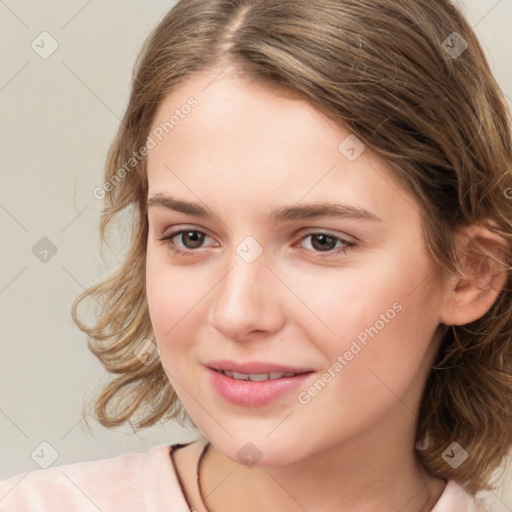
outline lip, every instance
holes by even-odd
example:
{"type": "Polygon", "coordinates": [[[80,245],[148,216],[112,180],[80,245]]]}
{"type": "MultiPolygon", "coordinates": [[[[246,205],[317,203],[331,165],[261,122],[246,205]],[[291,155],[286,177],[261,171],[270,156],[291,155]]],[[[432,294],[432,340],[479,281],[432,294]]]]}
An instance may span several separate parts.
{"type": "Polygon", "coordinates": [[[229,360],[217,360],[206,363],[206,366],[215,370],[223,370],[234,371],[240,373],[268,373],[272,372],[293,373],[305,373],[314,371],[310,368],[289,366],[270,362],[255,361],[251,362],[240,363],[229,360]]]}
{"type": "Polygon", "coordinates": [[[269,404],[290,393],[303,385],[306,380],[309,379],[314,372],[307,370],[303,372],[297,372],[297,368],[279,365],[264,363],[253,363],[249,364],[240,364],[233,366],[215,369],[212,367],[207,367],[210,383],[215,391],[226,400],[235,405],[247,407],[260,407],[269,404]],[[234,379],[223,374],[221,370],[229,370],[241,373],[255,373],[284,372],[288,373],[292,372],[300,374],[290,377],[284,377],[277,379],[256,382],[256,381],[247,381],[234,379]],[[252,371],[246,371],[249,367],[252,371]]]}

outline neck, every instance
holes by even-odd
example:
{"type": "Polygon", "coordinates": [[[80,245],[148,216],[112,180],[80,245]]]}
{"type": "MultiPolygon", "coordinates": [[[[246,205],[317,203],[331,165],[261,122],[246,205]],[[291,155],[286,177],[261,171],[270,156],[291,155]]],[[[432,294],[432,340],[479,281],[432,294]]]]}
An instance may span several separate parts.
{"type": "Polygon", "coordinates": [[[232,461],[211,446],[203,461],[201,475],[203,493],[209,512],[261,511],[270,509],[285,512],[305,510],[309,512],[322,512],[326,510],[358,512],[378,511],[425,512],[430,511],[444,490],[445,482],[433,478],[426,473],[417,461],[414,451],[414,422],[410,419],[411,411],[398,402],[396,409],[388,420],[379,421],[379,428],[371,428],[335,446],[329,446],[324,450],[284,465],[268,467],[246,467],[232,461]],[[394,430],[383,428],[388,421],[395,426],[394,430]],[[397,422],[397,412],[402,420],[397,422]],[[406,426],[396,429],[397,424],[406,426]]]}

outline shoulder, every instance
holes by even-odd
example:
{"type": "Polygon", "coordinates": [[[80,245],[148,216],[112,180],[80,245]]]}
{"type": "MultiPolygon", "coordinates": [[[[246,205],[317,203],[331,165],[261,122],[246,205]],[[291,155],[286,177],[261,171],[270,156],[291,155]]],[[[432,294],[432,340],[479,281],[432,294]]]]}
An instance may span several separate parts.
{"type": "Polygon", "coordinates": [[[145,453],[132,453],[105,459],[69,464],[18,474],[0,483],[0,510],[7,512],[70,512],[74,510],[86,511],[149,510],[160,511],[187,510],[181,507],[183,498],[170,457],[171,445],[156,446],[145,453]]]}
{"type": "Polygon", "coordinates": [[[447,484],[443,493],[438,501],[432,510],[432,512],[486,512],[481,503],[473,496],[467,493],[457,482],[450,480],[447,484]]]}

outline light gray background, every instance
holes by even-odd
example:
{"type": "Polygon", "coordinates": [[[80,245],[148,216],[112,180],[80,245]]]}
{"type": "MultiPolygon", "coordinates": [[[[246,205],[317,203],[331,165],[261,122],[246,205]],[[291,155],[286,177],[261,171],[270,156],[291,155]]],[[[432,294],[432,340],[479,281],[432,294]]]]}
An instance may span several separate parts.
{"type": "MultiPolygon", "coordinates": [[[[17,473],[40,467],[30,455],[45,441],[59,454],[53,465],[109,457],[133,451],[146,451],[154,445],[195,439],[198,434],[171,424],[159,425],[135,434],[128,428],[108,431],[90,419],[91,432],[87,429],[81,417],[82,403],[106,377],[101,365],[87,350],[85,336],[72,324],[69,307],[77,294],[107,272],[117,260],[115,251],[103,261],[98,250],[97,228],[101,203],[93,195],[94,188],[101,184],[102,168],[106,153],[127,103],[132,68],[137,51],[150,30],[175,2],[167,0],[115,0],[47,1],[0,0],[0,36],[3,63],[0,67],[1,151],[0,214],[0,323],[1,341],[0,374],[0,480],[17,473]],[[49,238],[59,251],[44,264],[32,252],[32,248],[43,237],[49,238]],[[35,39],[39,53],[49,49],[51,40],[41,32],[48,32],[58,43],[58,49],[45,60],[30,46],[35,39]]],[[[512,108],[512,29],[512,0],[459,0],[482,42],[496,76],[512,108]]],[[[512,511],[512,480],[509,476],[499,491],[487,496],[493,511],[512,511]]]]}

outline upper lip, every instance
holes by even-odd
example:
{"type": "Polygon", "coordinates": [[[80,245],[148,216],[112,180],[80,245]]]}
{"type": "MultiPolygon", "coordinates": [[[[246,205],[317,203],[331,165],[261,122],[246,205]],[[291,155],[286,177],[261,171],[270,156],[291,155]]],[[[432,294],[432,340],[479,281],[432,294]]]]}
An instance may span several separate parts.
{"type": "Polygon", "coordinates": [[[280,372],[285,373],[304,373],[313,371],[309,368],[303,367],[295,367],[276,363],[259,361],[245,362],[244,363],[227,360],[215,360],[207,363],[206,366],[219,371],[233,371],[238,373],[253,374],[259,374],[275,372],[276,373],[280,372]]]}

